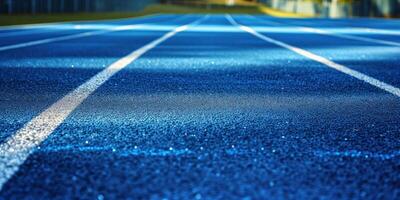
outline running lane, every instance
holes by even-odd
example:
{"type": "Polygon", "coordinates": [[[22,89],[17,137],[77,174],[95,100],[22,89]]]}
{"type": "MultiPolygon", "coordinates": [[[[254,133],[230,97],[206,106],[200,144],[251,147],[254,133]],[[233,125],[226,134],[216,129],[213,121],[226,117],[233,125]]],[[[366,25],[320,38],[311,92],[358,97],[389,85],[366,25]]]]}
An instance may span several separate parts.
{"type": "Polygon", "coordinates": [[[66,41],[56,42],[35,46],[4,51],[0,53],[0,126],[1,130],[0,141],[2,141],[20,128],[31,119],[53,103],[109,65],[134,50],[139,48],[160,37],[167,32],[178,26],[189,23],[199,18],[195,16],[189,17],[177,17],[167,22],[161,22],[156,25],[152,24],[144,24],[142,27],[135,30],[128,30],[66,41]]]}
{"type": "MultiPolygon", "coordinates": [[[[294,26],[281,23],[271,23],[271,21],[261,17],[257,18],[249,16],[235,17],[238,23],[254,28],[255,30],[264,35],[311,52],[329,59],[337,63],[342,64],[353,69],[397,87],[400,87],[400,56],[400,46],[387,45],[379,43],[355,40],[353,39],[339,38],[328,35],[312,33],[299,29],[294,26]]],[[[395,41],[390,39],[394,35],[381,35],[382,39],[389,41],[395,41]]],[[[388,20],[387,24],[396,24],[397,20],[388,20]]],[[[319,26],[318,20],[313,27],[319,26]]],[[[371,33],[365,37],[375,34],[371,33]]],[[[396,38],[400,38],[400,36],[395,36],[396,38]]],[[[274,19],[276,22],[278,19],[274,19]]]]}
{"type": "MultiPolygon", "coordinates": [[[[0,194],[3,198],[21,198],[140,199],[261,199],[267,197],[281,199],[311,199],[315,197],[330,199],[346,198],[365,199],[387,198],[392,200],[400,193],[397,184],[400,179],[397,169],[399,165],[398,137],[400,109],[398,97],[366,83],[285,49],[261,40],[231,24],[224,15],[213,15],[199,24],[179,33],[148,52],[114,76],[83,102],[38,148],[3,187],[0,194]]],[[[238,22],[257,23],[241,16],[233,16],[238,22]]],[[[300,39],[306,35],[290,33],[300,39]]],[[[125,41],[132,37],[123,37],[120,41],[125,41]]]]}

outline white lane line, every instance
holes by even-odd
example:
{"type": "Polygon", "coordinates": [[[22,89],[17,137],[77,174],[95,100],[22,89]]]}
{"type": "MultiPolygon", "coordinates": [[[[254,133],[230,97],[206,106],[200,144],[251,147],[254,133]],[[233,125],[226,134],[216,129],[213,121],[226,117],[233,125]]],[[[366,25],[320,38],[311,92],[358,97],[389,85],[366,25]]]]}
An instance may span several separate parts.
{"type": "Polygon", "coordinates": [[[4,184],[17,172],[19,168],[34,150],[39,145],[80,105],[86,98],[115,74],[134,61],[142,55],[173,36],[178,33],[186,30],[190,26],[198,23],[206,18],[202,18],[192,23],[178,27],[146,45],[115,62],[100,72],[71,92],[53,104],[48,108],[26,124],[13,135],[0,145],[0,191],[4,184]]]}
{"type": "MultiPolygon", "coordinates": [[[[372,33],[382,34],[391,35],[400,36],[400,32],[398,31],[383,29],[367,28],[352,28],[358,30],[357,29],[372,33]]],[[[351,28],[353,27],[349,27],[351,28]]]]}
{"type": "Polygon", "coordinates": [[[257,32],[253,29],[247,26],[242,25],[237,23],[230,15],[226,15],[226,17],[231,24],[237,26],[242,30],[247,32],[265,41],[287,49],[292,51],[298,54],[320,63],[325,65],[336,70],[346,74],[363,81],[372,85],[388,92],[400,98],[400,89],[388,84],[357,71],[349,68],[340,64],[334,62],[328,59],[305,50],[285,43],[271,38],[263,35],[257,32]]]}
{"type": "Polygon", "coordinates": [[[4,46],[0,46],[0,52],[3,51],[32,46],[48,43],[62,41],[90,36],[103,34],[116,31],[129,30],[136,29],[141,27],[141,25],[128,25],[124,26],[121,26],[112,28],[107,30],[93,31],[76,34],[51,38],[44,39],[33,41],[22,43],[4,46]]]}
{"type": "Polygon", "coordinates": [[[91,36],[103,34],[118,31],[131,30],[140,28],[146,26],[146,24],[139,24],[135,25],[127,25],[110,28],[103,30],[93,31],[76,34],[57,37],[38,40],[22,43],[4,46],[0,46],[0,52],[3,51],[33,46],[43,44],[68,40],[74,39],[91,36]]]}
{"type": "Polygon", "coordinates": [[[348,39],[361,41],[366,42],[374,43],[392,46],[400,47],[400,43],[396,42],[378,39],[371,38],[358,36],[352,35],[340,34],[324,30],[314,28],[306,27],[297,27],[301,30],[308,32],[320,34],[324,35],[328,35],[334,37],[348,39]]]}
{"type": "Polygon", "coordinates": [[[294,28],[307,32],[313,33],[330,36],[339,38],[346,39],[361,41],[365,42],[374,43],[392,46],[400,47],[400,43],[386,40],[377,39],[365,37],[350,35],[342,34],[324,30],[309,27],[292,25],[291,24],[276,22],[269,21],[262,19],[249,15],[247,15],[247,16],[260,21],[264,22],[268,22],[273,24],[284,25],[289,25],[294,26],[294,28]]]}

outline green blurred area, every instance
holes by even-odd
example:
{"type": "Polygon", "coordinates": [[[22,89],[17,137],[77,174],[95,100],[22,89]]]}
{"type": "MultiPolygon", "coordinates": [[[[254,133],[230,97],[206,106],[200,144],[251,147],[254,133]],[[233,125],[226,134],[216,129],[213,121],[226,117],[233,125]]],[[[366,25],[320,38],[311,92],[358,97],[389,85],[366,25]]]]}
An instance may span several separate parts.
{"type": "Polygon", "coordinates": [[[112,12],[108,13],[73,13],[75,14],[70,13],[42,14],[31,15],[29,14],[18,14],[12,15],[0,16],[0,26],[13,25],[31,24],[42,23],[59,22],[72,21],[97,20],[108,19],[113,19],[133,17],[144,15],[146,13],[140,13],[118,12],[112,12]]]}
{"type": "Polygon", "coordinates": [[[146,7],[143,11],[135,12],[112,12],[78,13],[62,13],[40,14],[33,15],[29,14],[0,15],[0,26],[42,23],[58,22],[75,21],[98,20],[113,19],[128,18],[141,16],[155,14],[171,14],[206,13],[236,13],[257,14],[261,14],[261,12],[257,6],[232,6],[230,7],[218,5],[206,6],[192,6],[165,4],[156,4],[146,7]]]}

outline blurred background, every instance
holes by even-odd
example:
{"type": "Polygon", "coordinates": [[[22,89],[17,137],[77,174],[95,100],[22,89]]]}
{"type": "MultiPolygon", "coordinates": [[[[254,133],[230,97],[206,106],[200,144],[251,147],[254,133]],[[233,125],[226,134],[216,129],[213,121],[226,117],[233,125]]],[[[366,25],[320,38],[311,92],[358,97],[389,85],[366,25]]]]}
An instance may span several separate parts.
{"type": "Polygon", "coordinates": [[[328,17],[349,17],[353,16],[368,17],[400,17],[400,0],[259,0],[263,3],[272,8],[289,12],[293,12],[298,13],[315,16],[328,17]]]}
{"type": "Polygon", "coordinates": [[[400,0],[0,0],[0,25],[20,24],[27,23],[97,19],[103,19],[129,17],[154,13],[241,13],[264,14],[280,17],[327,17],[331,18],[352,17],[378,17],[391,18],[400,17],[400,0]]]}

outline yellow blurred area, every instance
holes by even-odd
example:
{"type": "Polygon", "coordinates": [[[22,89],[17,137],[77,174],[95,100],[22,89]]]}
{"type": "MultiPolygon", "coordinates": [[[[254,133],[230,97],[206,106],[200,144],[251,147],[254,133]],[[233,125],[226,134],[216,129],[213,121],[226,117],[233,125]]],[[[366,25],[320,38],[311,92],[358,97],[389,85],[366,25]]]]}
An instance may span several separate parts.
{"type": "MultiPolygon", "coordinates": [[[[263,4],[259,3],[255,0],[206,0],[206,3],[212,4],[223,5],[247,6],[254,6],[258,7],[259,11],[268,15],[274,16],[276,17],[295,18],[293,17],[302,18],[314,17],[314,15],[300,14],[291,12],[287,12],[270,8],[266,6],[263,4]]],[[[322,0],[304,0],[307,1],[314,1],[318,2],[322,0]]]]}
{"type": "Polygon", "coordinates": [[[300,14],[299,13],[287,12],[270,8],[260,4],[259,9],[261,12],[271,16],[277,17],[290,18],[306,18],[315,17],[314,15],[300,14]]]}
{"type": "MultiPolygon", "coordinates": [[[[259,2],[256,0],[172,0],[169,2],[173,5],[191,6],[195,7],[204,6],[207,10],[211,11],[220,9],[225,7],[225,12],[230,12],[230,9],[236,8],[238,9],[251,8],[257,12],[254,12],[259,14],[263,13],[269,15],[277,17],[284,17],[291,18],[296,17],[301,18],[310,17],[314,17],[315,15],[300,14],[298,13],[285,11],[268,7],[264,4],[259,2]]],[[[322,1],[320,0],[303,0],[306,1],[322,1]]]]}
{"type": "Polygon", "coordinates": [[[231,3],[233,3],[233,5],[242,6],[256,6],[258,4],[256,0],[207,0],[207,3],[213,4],[228,5],[231,3]]]}
{"type": "Polygon", "coordinates": [[[257,0],[170,0],[169,2],[173,4],[193,5],[217,5],[238,6],[257,6],[258,4],[257,0]]]}

